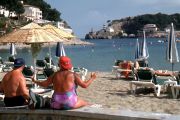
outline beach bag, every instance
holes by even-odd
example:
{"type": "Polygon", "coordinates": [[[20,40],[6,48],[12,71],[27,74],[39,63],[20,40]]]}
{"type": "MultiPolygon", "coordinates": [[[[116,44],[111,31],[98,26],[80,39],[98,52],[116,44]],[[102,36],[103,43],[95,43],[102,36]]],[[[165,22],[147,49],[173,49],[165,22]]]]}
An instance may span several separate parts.
{"type": "Polygon", "coordinates": [[[32,92],[33,91],[29,90],[29,94],[30,98],[29,107],[31,109],[35,109],[44,108],[45,107],[45,103],[46,103],[44,98],[41,96],[32,92]]]}

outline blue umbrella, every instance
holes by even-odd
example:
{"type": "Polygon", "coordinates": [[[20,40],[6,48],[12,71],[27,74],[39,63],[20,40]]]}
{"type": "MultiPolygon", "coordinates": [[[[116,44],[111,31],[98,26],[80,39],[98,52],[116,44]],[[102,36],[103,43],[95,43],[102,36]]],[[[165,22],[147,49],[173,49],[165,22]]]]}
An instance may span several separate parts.
{"type": "Polygon", "coordinates": [[[174,63],[175,63],[179,62],[179,58],[176,44],[176,39],[174,30],[173,23],[171,23],[170,34],[169,32],[168,39],[167,52],[166,56],[167,54],[167,59],[171,64],[172,62],[172,70],[173,72],[174,63]]]}
{"type": "Polygon", "coordinates": [[[135,60],[141,59],[140,58],[140,54],[139,43],[138,39],[137,39],[135,51],[135,60]]]}
{"type": "Polygon", "coordinates": [[[58,57],[62,56],[66,56],[65,51],[63,45],[63,43],[58,42],[56,48],[56,56],[58,57]]]}
{"type": "Polygon", "coordinates": [[[149,54],[146,41],[145,32],[146,31],[143,31],[144,37],[140,51],[141,55],[140,53],[141,59],[147,59],[149,56],[149,54]]]}
{"type": "Polygon", "coordinates": [[[10,54],[13,56],[17,54],[16,50],[15,45],[14,43],[11,43],[10,48],[10,54]]]}

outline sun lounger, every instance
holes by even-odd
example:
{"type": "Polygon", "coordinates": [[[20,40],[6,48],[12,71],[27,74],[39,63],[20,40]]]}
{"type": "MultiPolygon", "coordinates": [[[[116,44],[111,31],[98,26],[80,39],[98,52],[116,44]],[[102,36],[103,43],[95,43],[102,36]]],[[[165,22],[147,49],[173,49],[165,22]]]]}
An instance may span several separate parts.
{"type": "Polygon", "coordinates": [[[81,79],[84,81],[86,76],[88,72],[88,70],[84,68],[82,68],[76,67],[78,68],[73,68],[73,70],[71,71],[75,72],[80,75],[81,79]]]}
{"type": "Polygon", "coordinates": [[[36,60],[36,69],[38,70],[42,70],[46,68],[47,68],[47,64],[45,60],[36,60]]]}
{"type": "Polygon", "coordinates": [[[175,74],[176,80],[175,82],[177,83],[171,84],[171,90],[173,98],[176,99],[179,97],[180,87],[180,72],[176,72],[175,74]]]}
{"type": "Polygon", "coordinates": [[[133,65],[131,61],[127,61],[123,62],[119,63],[120,64],[118,69],[117,67],[116,73],[117,72],[118,75],[119,73],[118,77],[125,77],[126,79],[129,78],[130,74],[132,77],[134,73],[132,72],[134,72],[133,69],[133,65]]]}
{"type": "Polygon", "coordinates": [[[45,68],[44,70],[44,74],[48,77],[52,75],[55,71],[54,72],[53,68],[45,68]]]}
{"type": "Polygon", "coordinates": [[[26,80],[30,80],[31,82],[31,77],[34,75],[34,71],[32,67],[25,66],[22,72],[24,76],[26,79],[26,80]]]}
{"type": "Polygon", "coordinates": [[[152,70],[148,69],[144,70],[146,69],[138,69],[136,75],[137,73],[136,77],[137,75],[137,81],[130,81],[130,87],[131,93],[135,93],[134,94],[136,93],[136,89],[139,87],[149,88],[153,88],[154,90],[154,95],[156,96],[160,96],[161,86],[157,84],[156,84],[153,82],[155,78],[154,78],[155,76],[152,70]],[[133,84],[135,87],[135,89],[133,89],[133,84]]]}

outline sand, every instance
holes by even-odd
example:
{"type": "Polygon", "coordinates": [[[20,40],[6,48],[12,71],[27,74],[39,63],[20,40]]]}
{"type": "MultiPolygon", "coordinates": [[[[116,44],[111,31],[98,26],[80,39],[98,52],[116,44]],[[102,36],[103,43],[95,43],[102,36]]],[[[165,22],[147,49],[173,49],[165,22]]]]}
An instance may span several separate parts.
{"type": "Polygon", "coordinates": [[[97,79],[93,81],[93,83],[87,88],[86,89],[78,87],[78,96],[92,104],[100,104],[104,108],[118,109],[138,111],[151,112],[165,113],[176,114],[180,114],[180,99],[173,99],[171,95],[166,93],[161,93],[160,97],[155,97],[152,92],[146,93],[148,94],[142,94],[145,92],[138,92],[140,93],[135,95],[130,93],[129,80],[121,79],[116,79],[114,75],[112,73],[104,72],[99,72],[98,75],[97,79]]]}
{"type": "MultiPolygon", "coordinates": [[[[109,108],[113,109],[130,110],[135,111],[152,112],[165,113],[174,114],[180,114],[180,98],[178,99],[173,99],[171,95],[166,93],[161,93],[160,97],[156,97],[154,96],[152,91],[146,94],[141,94],[145,92],[138,92],[140,93],[135,95],[130,93],[130,90],[129,83],[131,80],[120,79],[116,79],[114,75],[110,72],[99,72],[96,80],[93,81],[91,85],[87,88],[83,89],[85,88],[78,87],[77,92],[78,90],[78,96],[92,104],[97,104],[102,105],[102,108],[109,108]]],[[[4,74],[5,73],[0,73],[1,78],[1,80],[4,74]]],[[[89,74],[88,73],[87,78],[89,78],[89,74]]]]}

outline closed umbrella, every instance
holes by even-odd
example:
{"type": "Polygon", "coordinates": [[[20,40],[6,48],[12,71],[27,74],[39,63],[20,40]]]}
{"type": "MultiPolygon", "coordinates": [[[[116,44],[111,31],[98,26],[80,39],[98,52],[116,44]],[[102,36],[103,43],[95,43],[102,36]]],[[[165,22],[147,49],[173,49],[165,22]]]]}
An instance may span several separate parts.
{"type": "Polygon", "coordinates": [[[143,31],[144,38],[142,44],[140,51],[141,55],[140,53],[141,59],[142,59],[146,60],[149,56],[149,54],[146,41],[145,31],[143,31]]]}
{"type": "Polygon", "coordinates": [[[173,23],[171,23],[171,26],[170,31],[168,36],[168,40],[167,51],[166,49],[167,53],[166,56],[167,54],[167,59],[171,64],[172,62],[172,72],[174,68],[174,63],[175,63],[179,62],[179,58],[176,44],[176,39],[174,29],[173,23]]]}
{"type": "Polygon", "coordinates": [[[136,42],[135,53],[135,60],[141,59],[140,58],[140,51],[138,38],[136,42]]]}
{"type": "Polygon", "coordinates": [[[17,54],[16,50],[15,45],[16,44],[12,43],[10,45],[10,54],[13,56],[17,54]]]}
{"type": "Polygon", "coordinates": [[[56,48],[56,55],[57,57],[66,56],[65,49],[64,51],[63,43],[58,42],[56,48]]]}

